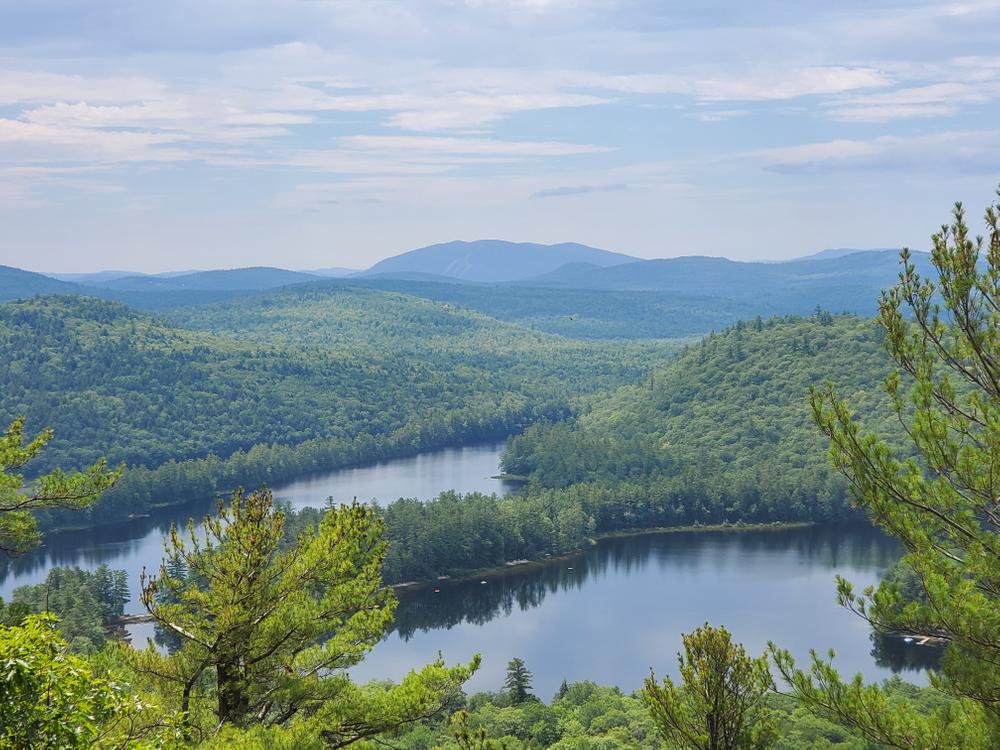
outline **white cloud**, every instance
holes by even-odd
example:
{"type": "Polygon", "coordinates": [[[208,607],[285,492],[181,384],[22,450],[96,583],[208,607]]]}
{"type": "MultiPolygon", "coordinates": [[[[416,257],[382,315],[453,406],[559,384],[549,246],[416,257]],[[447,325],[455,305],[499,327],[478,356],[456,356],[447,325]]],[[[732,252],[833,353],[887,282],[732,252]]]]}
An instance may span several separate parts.
{"type": "Polygon", "coordinates": [[[67,75],[37,70],[29,71],[6,69],[0,75],[0,104],[10,104],[48,102],[79,102],[83,101],[102,103],[139,101],[161,96],[164,92],[164,84],[145,77],[135,77],[67,75]]]}
{"type": "Polygon", "coordinates": [[[901,136],[885,136],[864,140],[841,139],[786,147],[756,150],[746,155],[761,162],[765,168],[773,171],[809,173],[844,170],[866,171],[887,169],[901,173],[944,169],[949,174],[958,171],[965,174],[989,173],[1000,169],[1000,130],[971,130],[967,131],[949,131],[923,135],[901,136]]]}
{"type": "Polygon", "coordinates": [[[1000,82],[988,81],[977,84],[958,82],[942,82],[922,86],[901,88],[888,92],[848,98],[831,106],[828,111],[833,118],[844,121],[865,122],[886,122],[890,120],[951,115],[957,113],[964,105],[988,102],[1000,95],[1000,82]]]}
{"type": "Polygon", "coordinates": [[[438,154],[470,154],[533,157],[564,156],[601,153],[612,151],[610,147],[552,141],[511,141],[481,138],[466,138],[423,136],[393,136],[359,135],[342,138],[340,142],[349,147],[371,151],[396,151],[438,154]]]}

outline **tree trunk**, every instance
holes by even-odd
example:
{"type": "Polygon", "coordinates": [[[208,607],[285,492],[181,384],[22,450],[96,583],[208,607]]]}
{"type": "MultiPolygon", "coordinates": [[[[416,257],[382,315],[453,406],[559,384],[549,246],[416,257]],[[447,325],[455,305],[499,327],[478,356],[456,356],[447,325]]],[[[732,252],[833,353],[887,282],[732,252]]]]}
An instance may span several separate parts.
{"type": "Polygon", "coordinates": [[[238,726],[243,726],[249,712],[249,697],[247,693],[247,687],[239,661],[225,661],[216,663],[218,698],[218,718],[221,723],[228,723],[238,726]]]}

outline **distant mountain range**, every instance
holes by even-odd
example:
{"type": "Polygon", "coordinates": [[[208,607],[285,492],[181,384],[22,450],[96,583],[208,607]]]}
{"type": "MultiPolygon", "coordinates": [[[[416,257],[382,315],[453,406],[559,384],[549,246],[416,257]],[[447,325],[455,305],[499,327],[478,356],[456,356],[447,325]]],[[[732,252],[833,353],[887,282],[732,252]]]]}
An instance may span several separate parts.
{"type": "Polygon", "coordinates": [[[400,274],[430,274],[463,281],[480,282],[505,282],[522,280],[551,272],[570,263],[585,263],[603,267],[636,261],[634,257],[574,243],[547,245],[531,243],[516,243],[498,240],[480,240],[471,242],[456,241],[420,248],[380,261],[361,275],[400,274]]]}
{"type": "MultiPolygon", "coordinates": [[[[364,287],[408,294],[475,311],[524,326],[576,338],[656,338],[699,334],[759,315],[808,314],[818,305],[834,312],[874,313],[880,291],[896,282],[899,268],[896,251],[832,249],[790,261],[742,262],[702,255],[646,261],[577,244],[541,245],[486,240],[429,246],[387,259],[360,273],[341,268],[296,271],[266,267],[143,275],[111,271],[88,274],[64,274],[57,278],[0,265],[0,301],[46,294],[71,294],[117,300],[140,309],[162,311],[227,300],[287,286],[309,285],[321,289],[364,287]]],[[[934,276],[928,253],[913,253],[914,261],[924,275],[934,276]]]]}
{"type": "MultiPolygon", "coordinates": [[[[815,290],[821,294],[825,290],[852,287],[885,286],[893,282],[900,266],[897,252],[876,250],[816,256],[810,258],[780,262],[742,262],[714,257],[696,256],[640,261],[603,268],[597,268],[584,264],[570,264],[528,281],[531,285],[581,289],[595,289],[629,291],[670,291],[690,294],[747,298],[757,298],[761,295],[782,292],[815,290]]],[[[928,273],[933,271],[928,253],[912,253],[919,272],[928,273]]]]}
{"type": "MultiPolygon", "coordinates": [[[[897,250],[829,249],[788,261],[743,262],[714,257],[700,256],[647,260],[575,243],[548,245],[490,240],[479,240],[471,242],[457,241],[419,248],[382,260],[363,272],[337,266],[300,271],[269,267],[255,267],[205,271],[184,271],[153,274],[139,274],[116,270],[91,273],[48,274],[48,279],[121,292],[226,291],[258,291],[328,278],[378,279],[452,283],[498,283],[583,289],[679,291],[690,294],[729,294],[741,282],[749,288],[810,279],[818,273],[827,278],[838,276],[857,281],[857,273],[884,281],[888,270],[894,271],[898,262],[897,250]]],[[[25,289],[47,286],[37,280],[25,289]]]]}
{"type": "Polygon", "coordinates": [[[0,301],[29,297],[41,294],[75,294],[83,293],[83,288],[75,284],[67,282],[48,276],[0,264],[0,301]]]}
{"type": "MultiPolygon", "coordinates": [[[[792,260],[809,260],[832,259],[854,254],[861,252],[878,252],[898,254],[900,248],[870,248],[866,249],[850,248],[832,248],[819,251],[815,253],[791,259],[792,260]]],[[[772,261],[775,262],[783,262],[781,261],[772,261]]]]}
{"type": "Polygon", "coordinates": [[[115,278],[102,282],[91,282],[90,285],[121,291],[220,291],[224,290],[243,291],[257,291],[304,282],[317,280],[318,276],[314,274],[269,267],[251,267],[247,268],[193,272],[174,276],[158,276],[136,275],[115,278]]]}

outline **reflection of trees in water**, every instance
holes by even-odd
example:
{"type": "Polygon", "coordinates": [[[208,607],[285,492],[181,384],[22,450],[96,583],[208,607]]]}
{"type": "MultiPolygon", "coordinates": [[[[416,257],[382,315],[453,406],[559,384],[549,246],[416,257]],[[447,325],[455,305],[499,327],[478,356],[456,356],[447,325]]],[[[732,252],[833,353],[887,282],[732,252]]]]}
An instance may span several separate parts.
{"type": "Polygon", "coordinates": [[[753,554],[787,555],[801,561],[831,567],[849,565],[860,568],[886,568],[899,557],[898,545],[875,528],[866,525],[855,524],[752,531],[717,531],[646,534],[604,540],[590,550],[577,556],[488,574],[484,585],[478,580],[440,582],[440,593],[433,593],[433,585],[400,592],[394,628],[406,641],[417,631],[454,627],[462,623],[482,625],[498,617],[511,615],[515,608],[525,610],[541,605],[548,593],[582,588],[588,579],[607,575],[608,570],[629,576],[655,563],[659,569],[680,572],[702,568],[708,564],[726,565],[753,554]]]}
{"type": "Polygon", "coordinates": [[[885,636],[872,632],[871,638],[873,645],[871,653],[877,665],[889,669],[895,673],[911,671],[916,672],[939,668],[944,649],[938,646],[909,644],[905,643],[902,638],[891,636],[885,636]]]}
{"type": "Polygon", "coordinates": [[[481,584],[479,580],[440,582],[440,593],[433,593],[433,587],[422,587],[418,590],[400,592],[394,628],[405,641],[417,631],[452,627],[462,623],[484,624],[497,617],[510,615],[516,607],[521,611],[540,606],[548,593],[582,586],[589,574],[589,561],[585,555],[535,566],[531,570],[501,571],[487,575],[487,584],[481,584]]]}

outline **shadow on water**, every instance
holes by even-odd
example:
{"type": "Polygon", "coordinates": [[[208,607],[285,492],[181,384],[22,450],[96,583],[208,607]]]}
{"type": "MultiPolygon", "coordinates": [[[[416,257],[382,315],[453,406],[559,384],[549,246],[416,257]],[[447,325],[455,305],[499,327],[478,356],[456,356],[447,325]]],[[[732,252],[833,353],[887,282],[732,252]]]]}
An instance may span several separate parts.
{"type": "Polygon", "coordinates": [[[895,673],[916,673],[939,668],[944,650],[941,646],[908,644],[899,637],[881,635],[873,632],[871,636],[872,644],[871,654],[877,665],[889,669],[895,673]]]}
{"type": "Polygon", "coordinates": [[[869,525],[855,524],[757,530],[650,533],[600,540],[592,549],[571,557],[497,571],[473,580],[442,581],[437,584],[399,590],[394,632],[407,641],[416,633],[464,624],[481,625],[519,610],[523,611],[541,606],[547,597],[558,592],[584,588],[588,581],[612,575],[625,580],[634,574],[652,570],[675,576],[701,572],[715,564],[726,565],[725,561],[763,555],[788,556],[790,564],[833,569],[842,567],[886,569],[900,557],[899,544],[869,525]],[[706,558],[706,550],[719,550],[717,559],[706,558]]]}

